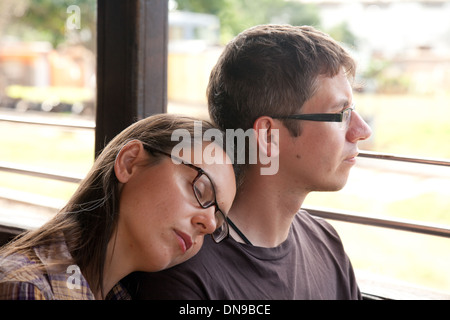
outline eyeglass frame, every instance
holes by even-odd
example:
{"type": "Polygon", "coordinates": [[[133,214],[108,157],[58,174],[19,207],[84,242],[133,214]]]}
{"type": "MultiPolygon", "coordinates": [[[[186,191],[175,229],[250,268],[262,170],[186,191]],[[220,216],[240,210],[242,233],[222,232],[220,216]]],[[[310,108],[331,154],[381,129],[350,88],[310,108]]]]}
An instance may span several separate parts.
{"type": "Polygon", "coordinates": [[[229,237],[229,227],[227,221],[227,217],[219,207],[216,196],[216,191],[213,183],[210,177],[202,168],[198,167],[193,164],[179,158],[161,150],[148,146],[144,144],[144,148],[151,153],[156,152],[166,156],[177,161],[182,164],[191,168],[197,171],[197,175],[191,183],[193,192],[196,199],[199,205],[204,209],[211,208],[209,207],[216,206],[215,215],[218,211],[222,215],[223,221],[222,225],[216,227],[213,233],[211,233],[211,237],[215,243],[219,243],[225,240],[229,237]],[[214,194],[214,201],[207,205],[203,205],[200,200],[194,187],[195,182],[203,175],[205,175],[211,183],[212,190],[214,194]],[[226,234],[218,240],[214,237],[214,232],[224,226],[226,230],[225,232],[226,234]]]}
{"type": "Polygon", "coordinates": [[[353,103],[349,106],[338,113],[324,113],[304,114],[300,114],[272,116],[272,118],[277,119],[283,119],[304,120],[312,121],[329,122],[343,122],[344,118],[344,113],[350,110],[348,121],[350,121],[352,112],[355,110],[355,103],[353,103]]]}

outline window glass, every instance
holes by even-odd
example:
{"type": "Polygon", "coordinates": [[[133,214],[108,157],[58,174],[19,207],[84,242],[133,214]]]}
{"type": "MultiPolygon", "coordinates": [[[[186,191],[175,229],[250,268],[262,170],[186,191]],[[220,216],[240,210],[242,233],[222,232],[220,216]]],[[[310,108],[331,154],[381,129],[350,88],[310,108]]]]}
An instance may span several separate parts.
{"type": "MultiPolygon", "coordinates": [[[[447,146],[450,137],[450,1],[244,1],[201,1],[179,0],[170,2],[169,23],[170,32],[177,35],[177,39],[169,38],[168,77],[168,112],[186,113],[208,118],[205,94],[209,73],[224,45],[239,32],[253,25],[267,23],[283,23],[312,25],[330,34],[351,52],[358,64],[357,76],[353,84],[356,109],[372,128],[373,136],[359,145],[361,150],[398,154],[406,156],[450,160],[450,150],[447,146]],[[200,20],[194,19],[195,15],[209,17],[206,23],[216,31],[216,41],[210,42],[193,31],[197,38],[188,38],[182,29],[188,29],[200,20]],[[178,15],[192,21],[175,25],[174,17],[178,15]],[[179,45],[182,40],[186,45],[179,45]]],[[[420,222],[450,226],[450,167],[410,164],[402,162],[359,158],[344,189],[334,193],[314,193],[308,196],[304,206],[350,211],[382,217],[408,219],[420,222]]],[[[338,228],[358,273],[369,272],[450,293],[450,279],[446,255],[449,239],[329,221],[338,228]]]]}
{"type": "Polygon", "coordinates": [[[96,50],[96,0],[55,1],[1,0],[0,5],[0,165],[0,197],[3,207],[11,210],[2,210],[1,219],[26,226],[33,225],[32,221],[43,221],[31,215],[42,213],[42,208],[49,208],[46,213],[52,214],[65,203],[77,187],[77,183],[65,182],[23,174],[11,171],[11,167],[27,171],[47,172],[64,176],[83,177],[92,165],[94,157],[95,80],[96,50]],[[37,207],[27,207],[14,210],[14,204],[18,203],[40,205],[37,207]]]}

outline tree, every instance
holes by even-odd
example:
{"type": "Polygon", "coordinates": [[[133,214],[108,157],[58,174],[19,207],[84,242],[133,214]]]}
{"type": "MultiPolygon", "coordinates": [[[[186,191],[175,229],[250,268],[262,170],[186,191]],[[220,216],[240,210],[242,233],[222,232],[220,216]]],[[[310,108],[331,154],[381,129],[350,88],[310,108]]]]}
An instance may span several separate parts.
{"type": "Polygon", "coordinates": [[[96,14],[96,0],[33,0],[26,2],[26,8],[21,15],[16,16],[12,15],[9,18],[9,24],[5,29],[4,33],[18,37],[22,40],[49,41],[55,48],[59,45],[67,41],[69,34],[72,42],[82,43],[88,48],[92,50],[95,46],[96,14]],[[68,8],[74,5],[79,8],[81,25],[80,23],[80,29],[71,33],[66,27],[66,22],[72,13],[68,12],[68,8]]]}
{"type": "Polygon", "coordinates": [[[343,22],[339,24],[338,24],[330,29],[328,31],[331,37],[332,37],[338,41],[343,42],[351,46],[351,47],[355,47],[357,44],[357,37],[351,32],[347,22],[343,22]]]}
{"type": "Polygon", "coordinates": [[[286,23],[296,25],[311,25],[319,27],[320,23],[317,7],[312,4],[307,4],[282,0],[181,0],[177,0],[179,10],[213,14],[219,17],[221,25],[221,41],[225,43],[242,31],[254,25],[272,23],[286,23]]]}

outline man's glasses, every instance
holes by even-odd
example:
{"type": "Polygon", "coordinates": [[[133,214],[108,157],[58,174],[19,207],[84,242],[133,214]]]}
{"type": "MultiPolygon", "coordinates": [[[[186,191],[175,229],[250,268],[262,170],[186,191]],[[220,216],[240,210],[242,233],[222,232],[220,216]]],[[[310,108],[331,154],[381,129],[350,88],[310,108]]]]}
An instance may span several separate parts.
{"type": "Polygon", "coordinates": [[[310,121],[331,122],[338,122],[341,129],[347,129],[349,125],[351,118],[352,111],[356,110],[354,102],[351,106],[345,109],[338,113],[328,113],[306,114],[298,114],[282,116],[274,116],[271,118],[278,119],[285,119],[306,120],[310,121]]]}
{"type": "Polygon", "coordinates": [[[219,243],[229,237],[229,228],[225,215],[219,207],[217,203],[215,189],[210,177],[208,175],[204,170],[194,165],[163,151],[153,148],[144,145],[144,148],[151,153],[157,152],[177,161],[197,171],[197,175],[192,182],[192,188],[196,199],[200,206],[205,209],[215,205],[215,213],[216,229],[211,235],[213,240],[217,243],[219,243]]]}

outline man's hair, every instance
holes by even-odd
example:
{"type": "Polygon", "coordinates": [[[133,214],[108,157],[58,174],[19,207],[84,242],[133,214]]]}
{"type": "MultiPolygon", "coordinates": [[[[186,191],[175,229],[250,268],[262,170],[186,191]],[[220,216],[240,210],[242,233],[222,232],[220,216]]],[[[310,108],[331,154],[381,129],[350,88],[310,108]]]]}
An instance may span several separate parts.
{"type": "MultiPolygon", "coordinates": [[[[303,104],[315,93],[317,76],[321,75],[332,77],[338,74],[342,68],[349,75],[354,76],[355,70],[355,62],[339,43],[334,40],[328,35],[310,26],[270,25],[262,25],[248,29],[241,33],[227,45],[211,73],[207,93],[210,118],[223,130],[240,128],[246,130],[253,127],[254,121],[261,116],[287,115],[298,112],[303,104]]],[[[293,136],[297,136],[299,132],[298,121],[285,120],[285,125],[293,136]]]]}

